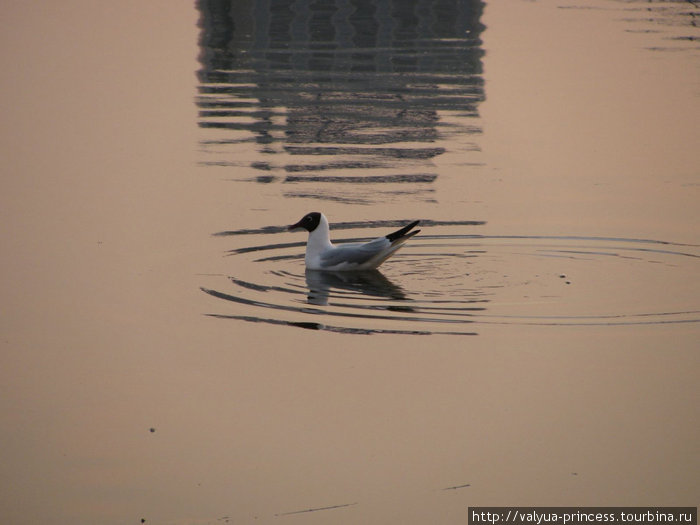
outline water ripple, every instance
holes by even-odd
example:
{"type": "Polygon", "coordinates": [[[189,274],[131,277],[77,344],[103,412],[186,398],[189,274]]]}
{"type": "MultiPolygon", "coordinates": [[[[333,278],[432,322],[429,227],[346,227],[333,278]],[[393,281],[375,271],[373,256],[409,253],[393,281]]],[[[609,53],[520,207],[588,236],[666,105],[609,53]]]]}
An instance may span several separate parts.
{"type": "MultiPolygon", "coordinates": [[[[579,326],[656,325],[691,323],[700,321],[699,288],[696,277],[700,264],[700,246],[658,240],[573,236],[478,235],[463,233],[481,221],[422,221],[423,232],[379,270],[364,272],[322,272],[305,270],[303,261],[305,241],[261,242],[273,235],[291,239],[291,235],[279,227],[219,232],[219,236],[232,236],[239,244],[226,253],[235,260],[236,274],[214,277],[216,284],[202,287],[203,291],[219,300],[217,311],[206,314],[221,319],[271,324],[348,334],[475,335],[479,326],[494,325],[579,326]]],[[[339,223],[339,230],[362,230],[395,226],[402,221],[380,221],[361,223],[339,223]]],[[[358,235],[337,240],[342,243],[371,239],[358,235]]]]}

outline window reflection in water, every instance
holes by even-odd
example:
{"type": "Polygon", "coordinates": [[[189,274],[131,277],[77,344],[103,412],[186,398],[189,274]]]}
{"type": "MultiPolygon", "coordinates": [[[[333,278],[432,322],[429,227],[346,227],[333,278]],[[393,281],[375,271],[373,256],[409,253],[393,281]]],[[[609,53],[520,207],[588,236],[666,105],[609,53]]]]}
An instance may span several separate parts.
{"type": "Polygon", "coordinates": [[[285,196],[339,200],[380,198],[383,189],[401,184],[402,195],[430,200],[431,186],[438,176],[434,160],[445,152],[444,137],[458,133],[464,138],[466,152],[478,149],[473,140],[480,131],[477,106],[484,99],[480,39],[483,2],[471,0],[428,1],[424,0],[329,0],[323,1],[279,0],[236,2],[221,0],[199,0],[200,19],[199,124],[203,130],[202,165],[250,168],[248,179],[263,183],[285,183],[285,196]],[[373,185],[372,197],[359,197],[358,191],[369,184],[373,185]],[[443,117],[448,112],[452,117],[448,124],[443,117]]]}

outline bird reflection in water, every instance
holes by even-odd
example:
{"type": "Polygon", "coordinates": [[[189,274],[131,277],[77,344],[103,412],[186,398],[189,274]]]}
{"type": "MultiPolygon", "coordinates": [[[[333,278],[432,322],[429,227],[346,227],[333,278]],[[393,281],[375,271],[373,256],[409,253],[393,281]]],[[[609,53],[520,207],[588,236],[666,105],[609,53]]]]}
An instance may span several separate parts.
{"type": "MultiPolygon", "coordinates": [[[[315,270],[306,270],[305,274],[306,284],[308,288],[308,303],[318,306],[327,306],[334,289],[343,292],[349,292],[353,295],[374,297],[400,301],[409,300],[401,287],[393,283],[379,271],[375,270],[344,272],[335,272],[315,270]]],[[[382,308],[393,311],[412,312],[413,308],[406,306],[390,306],[382,308]]],[[[347,298],[350,294],[342,294],[347,298]]]]}

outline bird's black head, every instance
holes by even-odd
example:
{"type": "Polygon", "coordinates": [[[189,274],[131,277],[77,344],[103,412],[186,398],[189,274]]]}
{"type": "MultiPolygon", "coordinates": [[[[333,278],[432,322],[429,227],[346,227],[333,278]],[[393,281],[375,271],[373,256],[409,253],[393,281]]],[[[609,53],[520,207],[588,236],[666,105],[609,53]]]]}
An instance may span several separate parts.
{"type": "Polygon", "coordinates": [[[288,227],[288,230],[304,229],[309,232],[313,232],[318,226],[320,222],[321,218],[321,213],[317,212],[312,212],[307,214],[298,222],[288,227]]]}

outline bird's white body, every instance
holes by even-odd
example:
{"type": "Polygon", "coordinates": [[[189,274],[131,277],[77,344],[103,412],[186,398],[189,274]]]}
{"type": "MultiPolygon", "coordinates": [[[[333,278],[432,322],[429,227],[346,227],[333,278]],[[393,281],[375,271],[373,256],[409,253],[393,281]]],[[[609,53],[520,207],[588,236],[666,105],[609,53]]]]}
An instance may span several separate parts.
{"type": "Polygon", "coordinates": [[[357,271],[375,269],[398,250],[409,238],[416,234],[419,230],[408,232],[419,222],[417,221],[401,229],[386,236],[377,238],[366,243],[360,243],[333,245],[330,239],[330,228],[327,218],[322,213],[314,212],[307,215],[289,229],[305,228],[309,233],[305,256],[306,268],[312,270],[339,271],[357,271]]]}

